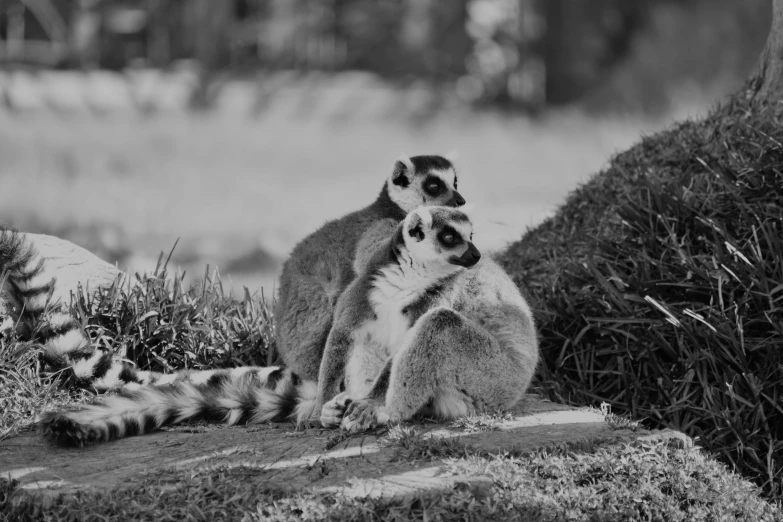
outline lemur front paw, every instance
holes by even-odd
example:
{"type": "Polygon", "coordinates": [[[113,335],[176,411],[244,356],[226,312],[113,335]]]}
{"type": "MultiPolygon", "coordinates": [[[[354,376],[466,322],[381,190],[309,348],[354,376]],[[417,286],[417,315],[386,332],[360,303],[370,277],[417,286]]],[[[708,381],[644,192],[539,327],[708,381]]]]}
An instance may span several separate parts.
{"type": "Polygon", "coordinates": [[[332,428],[339,427],[346,410],[352,403],[352,401],[346,392],[342,392],[326,403],[324,405],[321,411],[320,420],[322,426],[326,428],[332,428]]]}
{"type": "Polygon", "coordinates": [[[366,400],[361,400],[350,403],[346,410],[340,426],[344,430],[350,433],[357,433],[372,429],[379,425],[388,423],[390,417],[382,404],[377,403],[366,400]]]}

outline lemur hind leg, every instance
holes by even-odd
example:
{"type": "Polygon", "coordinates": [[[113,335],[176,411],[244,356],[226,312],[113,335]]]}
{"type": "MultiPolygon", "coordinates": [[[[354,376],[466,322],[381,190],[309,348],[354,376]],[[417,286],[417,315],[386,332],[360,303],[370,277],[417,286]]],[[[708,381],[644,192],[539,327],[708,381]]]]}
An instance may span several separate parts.
{"type": "Polygon", "coordinates": [[[455,418],[476,411],[503,409],[513,406],[522,396],[532,376],[532,371],[512,346],[466,316],[451,309],[437,308],[422,316],[406,338],[406,343],[392,359],[385,400],[381,400],[376,386],[367,398],[352,402],[346,409],[341,427],[352,432],[364,431],[378,424],[407,420],[430,404],[434,414],[444,419],[455,418]]]}
{"type": "MultiPolygon", "coordinates": [[[[334,310],[337,299],[345,286],[344,282],[346,267],[336,266],[326,261],[313,263],[314,267],[307,271],[301,270],[297,273],[283,275],[289,278],[287,295],[281,295],[276,311],[278,350],[285,366],[305,380],[314,380],[318,378],[320,363],[333,321],[334,310]]],[[[349,265],[346,270],[352,270],[349,265]]]]}

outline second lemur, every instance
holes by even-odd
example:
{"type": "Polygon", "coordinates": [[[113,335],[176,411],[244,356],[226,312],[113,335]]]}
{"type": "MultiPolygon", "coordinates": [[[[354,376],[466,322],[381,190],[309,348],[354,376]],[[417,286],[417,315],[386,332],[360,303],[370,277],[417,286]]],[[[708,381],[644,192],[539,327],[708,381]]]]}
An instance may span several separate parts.
{"type": "Polygon", "coordinates": [[[326,224],[297,244],[283,267],[275,308],[277,349],[285,366],[303,379],[313,381],[317,378],[324,347],[332,325],[334,308],[339,297],[356,276],[354,265],[358,242],[375,228],[378,237],[386,238],[396,225],[410,212],[420,206],[446,206],[459,207],[466,202],[457,190],[457,174],[451,161],[438,155],[424,155],[401,159],[396,162],[377,199],[369,206],[326,224]]]}

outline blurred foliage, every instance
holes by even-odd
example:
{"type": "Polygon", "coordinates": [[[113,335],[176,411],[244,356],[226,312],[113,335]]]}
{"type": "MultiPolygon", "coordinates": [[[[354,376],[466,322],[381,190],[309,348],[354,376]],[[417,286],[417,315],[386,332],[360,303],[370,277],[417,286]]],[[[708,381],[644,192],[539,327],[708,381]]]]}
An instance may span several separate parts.
{"type": "Polygon", "coordinates": [[[586,95],[587,106],[598,113],[607,110],[662,112],[684,97],[693,96],[715,99],[739,88],[755,66],[768,35],[771,19],[771,0],[689,0],[672,2],[662,2],[649,12],[642,27],[636,33],[626,53],[586,95]]]}
{"type": "Polygon", "coordinates": [[[752,62],[758,52],[757,40],[766,34],[771,0],[534,0],[289,0],[68,0],[0,0],[0,63],[30,63],[88,68],[167,67],[185,58],[199,67],[205,81],[219,73],[246,74],[261,68],[330,71],[363,70],[395,81],[453,85],[458,96],[465,102],[533,108],[575,101],[590,93],[598,100],[617,99],[626,106],[637,98],[660,98],[668,78],[719,81],[746,71],[735,64],[752,62]],[[719,61],[726,55],[733,57],[728,63],[719,61]]]}

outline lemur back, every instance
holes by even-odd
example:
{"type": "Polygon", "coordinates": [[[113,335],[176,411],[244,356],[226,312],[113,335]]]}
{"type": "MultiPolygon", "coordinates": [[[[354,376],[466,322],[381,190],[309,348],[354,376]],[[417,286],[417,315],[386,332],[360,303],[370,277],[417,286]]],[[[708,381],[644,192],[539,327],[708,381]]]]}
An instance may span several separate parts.
{"type": "Polygon", "coordinates": [[[398,160],[376,200],[369,206],[326,224],[296,245],[283,267],[275,308],[277,348],[285,366],[307,380],[316,380],[324,347],[332,324],[333,310],[338,298],[356,276],[354,265],[357,247],[364,234],[380,224],[382,232],[389,230],[382,225],[389,222],[398,223],[412,210],[421,205],[437,205],[460,206],[466,202],[457,191],[457,176],[451,161],[439,156],[417,156],[398,160]]]}

